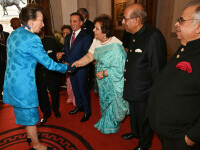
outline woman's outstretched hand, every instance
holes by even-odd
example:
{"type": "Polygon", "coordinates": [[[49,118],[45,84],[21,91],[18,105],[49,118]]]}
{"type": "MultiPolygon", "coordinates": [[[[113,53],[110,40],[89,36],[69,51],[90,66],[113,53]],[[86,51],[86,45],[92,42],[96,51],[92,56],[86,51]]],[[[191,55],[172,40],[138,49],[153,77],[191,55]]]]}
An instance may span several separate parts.
{"type": "Polygon", "coordinates": [[[79,61],[75,61],[71,66],[72,67],[76,66],[74,67],[79,67],[80,65],[79,61]]]}

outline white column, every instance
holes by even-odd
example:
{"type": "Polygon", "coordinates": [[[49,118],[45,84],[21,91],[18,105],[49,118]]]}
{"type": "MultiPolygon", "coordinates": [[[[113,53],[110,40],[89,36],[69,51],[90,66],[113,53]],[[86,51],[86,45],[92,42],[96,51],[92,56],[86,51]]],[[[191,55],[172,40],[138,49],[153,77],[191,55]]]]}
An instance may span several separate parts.
{"type": "Polygon", "coordinates": [[[70,22],[70,14],[77,11],[77,0],[61,0],[62,11],[63,19],[63,24],[68,24],[69,26],[70,22]]]}
{"type": "Polygon", "coordinates": [[[63,21],[62,17],[63,19],[61,8],[62,10],[61,1],[62,0],[55,0],[57,1],[53,0],[50,0],[50,10],[52,17],[51,15],[52,19],[51,17],[52,21],[52,29],[53,27],[52,31],[54,32],[57,31],[59,32],[62,25],[63,25],[63,21]]]}
{"type": "Polygon", "coordinates": [[[97,0],[97,16],[98,16],[103,13],[103,14],[107,14],[111,16],[112,14],[112,8],[111,10],[112,6],[111,4],[112,4],[111,0],[97,0]]]}
{"type": "Polygon", "coordinates": [[[89,13],[89,19],[92,21],[94,21],[94,19],[97,15],[97,8],[98,4],[97,6],[97,0],[89,0],[89,5],[88,9],[89,13]]]}

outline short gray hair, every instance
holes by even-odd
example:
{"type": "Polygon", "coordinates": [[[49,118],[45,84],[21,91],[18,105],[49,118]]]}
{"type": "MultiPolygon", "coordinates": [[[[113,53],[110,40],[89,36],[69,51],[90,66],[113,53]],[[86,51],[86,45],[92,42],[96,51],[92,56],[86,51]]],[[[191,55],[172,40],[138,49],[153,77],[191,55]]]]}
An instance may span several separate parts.
{"type": "Polygon", "coordinates": [[[193,17],[194,21],[193,19],[193,24],[195,24],[199,22],[200,20],[200,7],[199,5],[196,9],[194,14],[193,17]]]}
{"type": "Polygon", "coordinates": [[[198,0],[194,0],[185,5],[184,10],[189,7],[194,6],[200,5],[200,1],[198,0]]]}
{"type": "Polygon", "coordinates": [[[192,1],[187,4],[186,5],[184,8],[184,10],[189,7],[196,6],[197,6],[197,7],[193,15],[193,20],[194,18],[193,23],[194,24],[195,24],[199,22],[200,20],[200,1],[198,0],[194,0],[192,1]]]}
{"type": "Polygon", "coordinates": [[[140,18],[142,24],[144,24],[146,21],[147,14],[144,10],[138,9],[139,10],[135,10],[131,12],[130,17],[131,18],[140,18]]]}
{"type": "Polygon", "coordinates": [[[89,14],[87,9],[85,8],[80,8],[76,11],[78,12],[81,11],[83,15],[84,13],[88,19],[89,14]]]}

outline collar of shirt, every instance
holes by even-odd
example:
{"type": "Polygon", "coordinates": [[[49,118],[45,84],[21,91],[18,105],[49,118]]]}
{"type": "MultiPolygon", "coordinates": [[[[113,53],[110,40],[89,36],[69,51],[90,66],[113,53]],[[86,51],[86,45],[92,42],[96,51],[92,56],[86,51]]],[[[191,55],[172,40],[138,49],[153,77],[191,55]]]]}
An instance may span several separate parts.
{"type": "MultiPolygon", "coordinates": [[[[81,29],[78,29],[80,30],[75,31],[75,39],[79,33],[80,33],[81,29]]],[[[72,38],[74,32],[73,30],[71,37],[72,38]]]]}
{"type": "Polygon", "coordinates": [[[146,24],[144,24],[134,35],[133,33],[133,38],[140,38],[141,34],[145,31],[146,28],[146,24]]]}

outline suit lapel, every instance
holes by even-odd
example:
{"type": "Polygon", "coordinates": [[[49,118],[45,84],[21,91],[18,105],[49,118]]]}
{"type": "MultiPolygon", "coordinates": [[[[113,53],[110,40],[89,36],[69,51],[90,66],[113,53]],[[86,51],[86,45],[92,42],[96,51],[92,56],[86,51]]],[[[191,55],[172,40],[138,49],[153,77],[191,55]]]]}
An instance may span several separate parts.
{"type": "Polygon", "coordinates": [[[79,42],[82,36],[82,30],[81,30],[75,39],[70,49],[72,49],[78,44],[78,40],[79,42]]]}
{"type": "Polygon", "coordinates": [[[69,37],[66,42],[68,43],[66,43],[68,48],[69,50],[70,48],[70,41],[72,33],[71,35],[70,33],[70,37],[69,35],[70,39],[69,37]]]}

